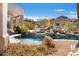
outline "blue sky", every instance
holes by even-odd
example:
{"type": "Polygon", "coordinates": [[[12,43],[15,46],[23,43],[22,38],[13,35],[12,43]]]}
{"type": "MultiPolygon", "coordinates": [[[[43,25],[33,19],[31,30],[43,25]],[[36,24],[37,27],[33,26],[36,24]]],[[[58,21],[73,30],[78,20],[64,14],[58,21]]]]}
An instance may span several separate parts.
{"type": "Polygon", "coordinates": [[[17,3],[16,5],[23,9],[24,11],[25,16],[30,17],[50,17],[55,18],[59,16],[68,16],[70,18],[77,18],[76,15],[76,4],[74,3],[17,3]]]}

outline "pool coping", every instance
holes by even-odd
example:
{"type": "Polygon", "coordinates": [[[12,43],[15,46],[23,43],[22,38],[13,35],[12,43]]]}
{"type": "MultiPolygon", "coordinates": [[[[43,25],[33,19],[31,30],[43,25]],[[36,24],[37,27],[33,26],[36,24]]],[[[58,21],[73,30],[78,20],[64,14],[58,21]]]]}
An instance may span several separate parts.
{"type": "MultiPolygon", "coordinates": [[[[10,43],[20,43],[22,41],[13,37],[17,36],[20,36],[22,34],[13,34],[15,35],[10,35],[9,38],[10,43]]],[[[79,40],[74,40],[62,39],[53,39],[53,41],[79,41],[79,40]]]]}

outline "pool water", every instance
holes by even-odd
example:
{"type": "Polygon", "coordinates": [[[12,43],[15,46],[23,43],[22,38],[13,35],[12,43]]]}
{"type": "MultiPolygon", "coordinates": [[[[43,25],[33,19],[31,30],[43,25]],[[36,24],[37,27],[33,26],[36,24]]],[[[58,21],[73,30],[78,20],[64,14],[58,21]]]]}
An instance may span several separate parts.
{"type": "Polygon", "coordinates": [[[34,35],[26,35],[16,36],[15,38],[19,39],[23,42],[28,43],[37,43],[35,44],[41,43],[43,39],[45,36],[46,35],[52,37],[53,39],[57,39],[58,40],[62,39],[75,40],[79,40],[79,35],[66,34],[61,34],[63,35],[59,34],[36,34],[34,35]]]}
{"type": "Polygon", "coordinates": [[[29,43],[38,44],[42,43],[42,41],[44,37],[44,35],[22,35],[20,36],[16,36],[15,38],[19,39],[24,43],[29,43]]]}

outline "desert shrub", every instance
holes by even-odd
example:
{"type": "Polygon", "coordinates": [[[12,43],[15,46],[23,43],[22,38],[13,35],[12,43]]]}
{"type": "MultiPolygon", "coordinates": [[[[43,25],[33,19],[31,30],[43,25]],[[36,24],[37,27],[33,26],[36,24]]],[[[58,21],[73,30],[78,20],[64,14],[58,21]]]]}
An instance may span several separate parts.
{"type": "Polygon", "coordinates": [[[75,23],[71,22],[67,22],[66,24],[65,22],[64,28],[67,30],[74,30],[78,27],[77,26],[75,23]]]}
{"type": "Polygon", "coordinates": [[[57,51],[56,49],[52,48],[48,48],[47,46],[43,45],[30,45],[22,44],[24,45],[20,44],[10,44],[8,48],[3,54],[3,55],[8,56],[43,56],[47,55],[52,54],[57,51]]]}

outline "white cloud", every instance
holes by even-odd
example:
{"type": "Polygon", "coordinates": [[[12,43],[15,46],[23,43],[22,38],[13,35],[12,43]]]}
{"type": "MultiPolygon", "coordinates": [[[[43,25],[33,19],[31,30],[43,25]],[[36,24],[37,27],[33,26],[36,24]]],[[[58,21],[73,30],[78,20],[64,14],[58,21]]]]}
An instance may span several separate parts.
{"type": "Polygon", "coordinates": [[[24,14],[24,18],[27,18],[26,14],[25,16],[24,14]]]}
{"type": "Polygon", "coordinates": [[[70,18],[76,18],[77,20],[77,12],[75,11],[68,10],[62,9],[58,9],[54,11],[59,12],[61,13],[59,14],[66,14],[64,15],[70,18]]]}
{"type": "Polygon", "coordinates": [[[75,13],[74,15],[70,14],[71,15],[65,15],[72,19],[75,18],[77,19],[77,15],[75,13]]]}
{"type": "Polygon", "coordinates": [[[76,11],[67,11],[67,16],[70,18],[76,18],[77,20],[77,15],[76,11]]]}
{"type": "Polygon", "coordinates": [[[63,9],[58,9],[54,11],[66,14],[76,14],[76,11],[67,10],[63,9]]]}
{"type": "Polygon", "coordinates": [[[39,17],[35,16],[28,16],[25,18],[32,19],[35,21],[37,21],[38,18],[39,20],[39,17]]]}
{"type": "Polygon", "coordinates": [[[65,9],[58,9],[54,11],[60,12],[65,11],[65,9]]]}
{"type": "Polygon", "coordinates": [[[39,17],[41,16],[23,16],[26,18],[31,19],[35,21],[37,21],[39,19],[51,19],[53,17],[47,17],[43,16],[39,17]]]}
{"type": "Polygon", "coordinates": [[[68,13],[72,14],[76,14],[76,11],[71,11],[68,13]]]}

